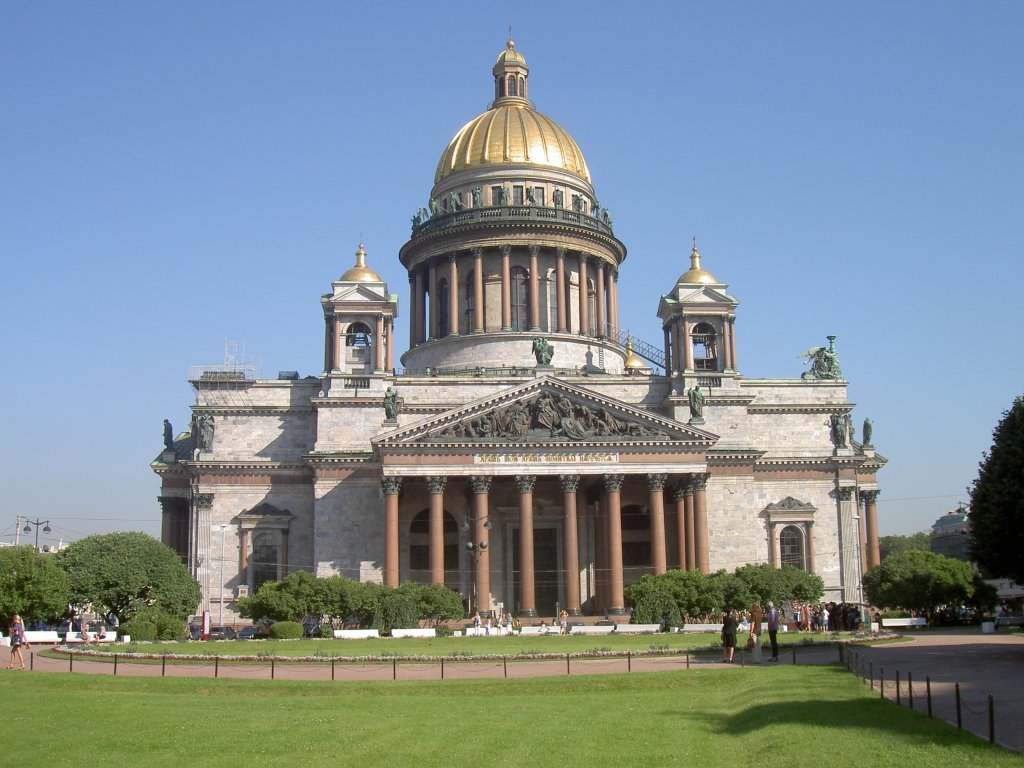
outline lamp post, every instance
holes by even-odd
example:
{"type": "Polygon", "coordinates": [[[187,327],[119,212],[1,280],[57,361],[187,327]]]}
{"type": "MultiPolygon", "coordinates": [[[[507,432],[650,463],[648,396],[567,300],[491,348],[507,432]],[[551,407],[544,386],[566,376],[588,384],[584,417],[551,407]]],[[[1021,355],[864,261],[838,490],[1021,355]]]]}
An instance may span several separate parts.
{"type": "MultiPolygon", "coordinates": [[[[466,541],[465,546],[470,556],[470,574],[471,588],[468,614],[472,615],[474,610],[478,609],[477,600],[479,572],[478,562],[481,555],[488,547],[488,542],[482,539],[478,542],[471,539],[466,541]]],[[[469,517],[459,526],[464,533],[471,531],[471,523],[477,523],[475,518],[469,517]]],[[[486,516],[483,520],[483,527],[489,531],[493,525],[486,516]]]]}
{"type": "Polygon", "coordinates": [[[25,517],[25,522],[26,524],[22,530],[26,533],[32,533],[32,526],[35,526],[35,548],[38,553],[39,550],[39,526],[44,525],[43,532],[49,534],[51,531],[48,520],[30,520],[25,517]]]}

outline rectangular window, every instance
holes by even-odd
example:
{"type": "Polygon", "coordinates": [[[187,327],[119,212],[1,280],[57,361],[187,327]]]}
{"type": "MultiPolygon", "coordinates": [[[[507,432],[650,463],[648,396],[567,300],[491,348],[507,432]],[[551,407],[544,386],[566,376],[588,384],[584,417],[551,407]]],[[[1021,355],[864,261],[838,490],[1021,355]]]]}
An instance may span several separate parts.
{"type": "Polygon", "coordinates": [[[542,207],[546,205],[545,198],[545,189],[542,187],[534,187],[534,194],[536,203],[535,204],[542,207]]]}
{"type": "Polygon", "coordinates": [[[501,205],[502,191],[503,188],[500,186],[491,186],[491,205],[496,206],[501,205]]]}
{"type": "Polygon", "coordinates": [[[513,186],[513,205],[520,206],[524,204],[524,186],[513,186]]]}

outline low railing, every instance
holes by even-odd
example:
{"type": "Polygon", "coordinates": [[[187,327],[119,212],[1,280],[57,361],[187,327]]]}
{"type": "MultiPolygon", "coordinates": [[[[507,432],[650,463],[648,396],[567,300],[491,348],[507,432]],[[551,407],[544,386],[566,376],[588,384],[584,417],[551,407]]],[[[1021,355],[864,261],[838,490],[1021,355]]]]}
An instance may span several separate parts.
{"type": "Polygon", "coordinates": [[[448,228],[477,223],[490,223],[503,221],[518,222],[527,221],[568,223],[613,236],[613,228],[601,219],[588,214],[563,208],[535,206],[488,206],[490,207],[469,208],[447,213],[440,213],[412,226],[412,236],[417,237],[448,228]]]}

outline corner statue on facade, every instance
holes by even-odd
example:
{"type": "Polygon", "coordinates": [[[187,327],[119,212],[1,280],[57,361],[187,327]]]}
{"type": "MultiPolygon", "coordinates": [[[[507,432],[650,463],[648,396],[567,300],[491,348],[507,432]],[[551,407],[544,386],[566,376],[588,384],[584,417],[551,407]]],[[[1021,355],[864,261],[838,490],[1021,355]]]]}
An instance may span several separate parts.
{"type": "Polygon", "coordinates": [[[399,412],[398,393],[394,388],[388,387],[385,393],[383,402],[385,414],[387,420],[395,420],[399,412]]]}
{"type": "Polygon", "coordinates": [[[811,369],[803,373],[801,378],[807,380],[834,380],[841,379],[842,375],[835,347],[836,336],[830,334],[827,338],[829,342],[828,346],[810,348],[800,356],[807,362],[811,362],[811,369]]]}
{"type": "Polygon", "coordinates": [[[865,446],[871,446],[872,444],[873,423],[869,416],[864,420],[862,432],[862,444],[865,446]]]}
{"type": "Polygon", "coordinates": [[[543,337],[536,337],[533,342],[532,350],[536,358],[537,364],[541,366],[546,366],[550,365],[553,355],[554,350],[552,345],[543,337]]]}
{"type": "Polygon", "coordinates": [[[691,419],[702,419],[706,397],[699,385],[688,390],[687,395],[691,419]]]}
{"type": "Polygon", "coordinates": [[[194,416],[192,429],[192,433],[196,440],[196,447],[199,451],[212,452],[215,429],[214,418],[210,413],[194,416]]]}
{"type": "Polygon", "coordinates": [[[163,419],[163,439],[165,450],[173,450],[173,431],[171,423],[167,419],[163,419]]]}
{"type": "Polygon", "coordinates": [[[832,442],[836,449],[841,449],[848,448],[850,443],[851,420],[848,413],[842,413],[840,414],[833,414],[830,418],[830,435],[832,442]]]}

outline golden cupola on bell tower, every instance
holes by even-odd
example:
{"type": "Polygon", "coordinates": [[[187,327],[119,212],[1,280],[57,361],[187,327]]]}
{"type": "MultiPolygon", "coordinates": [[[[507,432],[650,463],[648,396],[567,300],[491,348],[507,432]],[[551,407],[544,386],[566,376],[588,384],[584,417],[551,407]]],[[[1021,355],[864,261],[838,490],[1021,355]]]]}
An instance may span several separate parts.
{"type": "Polygon", "coordinates": [[[511,38],[507,41],[506,49],[500,53],[493,68],[495,83],[495,99],[491,107],[496,106],[500,103],[512,103],[517,101],[532,107],[528,99],[528,84],[529,68],[522,54],[515,50],[514,42],[511,38]]]}
{"type": "Polygon", "coordinates": [[[662,321],[666,353],[666,371],[670,376],[693,377],[696,383],[718,386],[715,381],[725,375],[735,375],[737,371],[735,329],[735,310],[739,302],[727,292],[728,285],[720,282],[701,265],[701,257],[694,237],[689,269],[678,278],[672,291],[661,298],[658,314],[662,321]]]}

